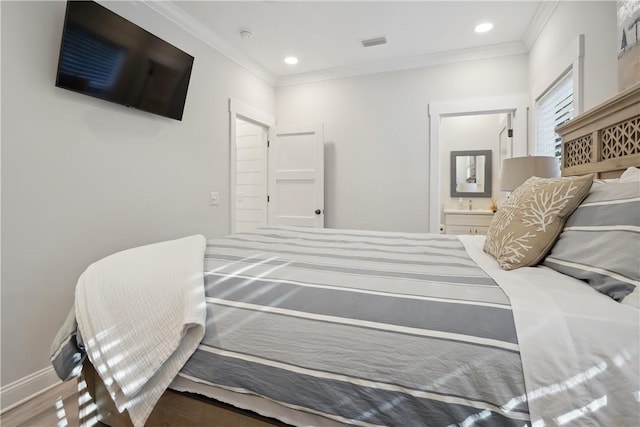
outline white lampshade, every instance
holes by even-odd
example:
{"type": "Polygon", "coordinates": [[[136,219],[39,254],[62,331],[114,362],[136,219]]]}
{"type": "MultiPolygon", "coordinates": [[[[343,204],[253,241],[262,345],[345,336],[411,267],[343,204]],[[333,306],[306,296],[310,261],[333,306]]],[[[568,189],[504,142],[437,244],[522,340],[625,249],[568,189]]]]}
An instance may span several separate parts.
{"type": "Polygon", "coordinates": [[[502,164],[500,187],[501,191],[513,191],[529,178],[534,176],[542,178],[556,177],[560,175],[559,162],[557,158],[546,156],[529,156],[527,157],[521,157],[505,159],[502,164]]]}

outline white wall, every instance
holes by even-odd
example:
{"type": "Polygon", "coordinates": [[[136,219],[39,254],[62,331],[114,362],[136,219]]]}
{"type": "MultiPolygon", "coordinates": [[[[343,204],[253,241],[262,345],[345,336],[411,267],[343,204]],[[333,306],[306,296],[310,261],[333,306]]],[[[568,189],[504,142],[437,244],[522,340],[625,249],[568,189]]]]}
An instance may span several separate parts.
{"type": "Polygon", "coordinates": [[[575,42],[580,34],[584,34],[584,63],[583,106],[585,111],[599,104],[617,93],[617,6],[615,1],[559,1],[555,10],[529,52],[530,92],[534,101],[539,92],[549,86],[569,64],[575,42]]]}
{"type": "Polygon", "coordinates": [[[65,2],[2,2],[2,257],[2,385],[7,384],[48,366],[49,345],[72,305],[76,280],[89,263],[118,250],[142,244],[198,233],[210,236],[228,233],[229,143],[228,99],[232,97],[271,114],[274,110],[274,89],[139,3],[115,2],[107,6],[194,56],[195,60],[182,123],[66,91],[54,86],[65,7],[65,2]],[[210,191],[220,191],[221,206],[210,207],[208,196],[210,191]]]}
{"type": "MultiPolygon", "coordinates": [[[[528,93],[527,55],[518,55],[499,58],[464,62],[410,70],[327,81],[278,88],[276,92],[276,115],[278,124],[285,125],[323,122],[326,145],[325,162],[325,203],[327,227],[424,232],[428,229],[429,167],[429,133],[428,104],[435,100],[469,99],[528,93]]],[[[442,179],[448,179],[448,175],[442,170],[442,179]]]]}

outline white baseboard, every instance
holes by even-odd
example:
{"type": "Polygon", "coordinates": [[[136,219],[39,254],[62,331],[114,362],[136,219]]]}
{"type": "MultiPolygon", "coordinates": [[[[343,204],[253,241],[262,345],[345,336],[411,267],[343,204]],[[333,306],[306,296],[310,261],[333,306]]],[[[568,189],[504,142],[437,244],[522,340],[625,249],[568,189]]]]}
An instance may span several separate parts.
{"type": "Polygon", "coordinates": [[[57,385],[62,383],[52,367],[47,367],[0,388],[0,414],[1,414],[31,399],[57,385]]]}

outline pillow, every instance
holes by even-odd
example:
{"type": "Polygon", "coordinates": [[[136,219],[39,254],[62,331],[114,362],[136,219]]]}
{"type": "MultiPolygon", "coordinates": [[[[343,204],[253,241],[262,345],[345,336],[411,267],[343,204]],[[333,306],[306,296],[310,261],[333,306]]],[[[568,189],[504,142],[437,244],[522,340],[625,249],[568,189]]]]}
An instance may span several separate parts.
{"type": "Polygon", "coordinates": [[[620,302],[640,284],[640,183],[636,182],[622,183],[620,182],[594,186],[589,195],[568,220],[563,231],[548,257],[544,260],[544,265],[560,272],[585,281],[592,287],[620,302]]]}
{"type": "Polygon", "coordinates": [[[619,182],[619,178],[609,178],[607,179],[594,179],[593,182],[594,186],[596,184],[603,184],[614,183],[619,182]]]}
{"type": "Polygon", "coordinates": [[[631,293],[622,299],[621,303],[627,305],[640,309],[640,286],[635,286],[635,288],[632,293],[631,293]]]}
{"type": "Polygon", "coordinates": [[[630,168],[626,169],[620,177],[618,181],[619,182],[640,182],[640,169],[635,167],[628,167],[630,168]]]}
{"type": "Polygon", "coordinates": [[[503,207],[497,211],[489,227],[483,250],[496,258],[501,268],[508,270],[537,264],[549,251],[560,233],[566,219],[576,208],[588,193],[593,181],[593,175],[577,177],[540,178],[531,177],[513,192],[503,207]]]}
{"type": "Polygon", "coordinates": [[[592,187],[592,191],[596,184],[598,185],[621,182],[640,182],[640,169],[633,167],[629,167],[623,172],[619,178],[615,178],[595,179],[593,181],[594,186],[592,187]]]}

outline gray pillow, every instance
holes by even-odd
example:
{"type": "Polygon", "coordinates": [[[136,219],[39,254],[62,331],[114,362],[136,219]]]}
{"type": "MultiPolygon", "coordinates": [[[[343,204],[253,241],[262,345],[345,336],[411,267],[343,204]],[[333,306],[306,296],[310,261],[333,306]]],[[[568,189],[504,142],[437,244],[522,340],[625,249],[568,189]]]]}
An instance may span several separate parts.
{"type": "Polygon", "coordinates": [[[583,202],[568,219],[558,240],[543,264],[560,272],[585,281],[592,287],[616,300],[620,301],[640,284],[640,182],[623,183],[594,184],[590,192],[583,202]]]}

